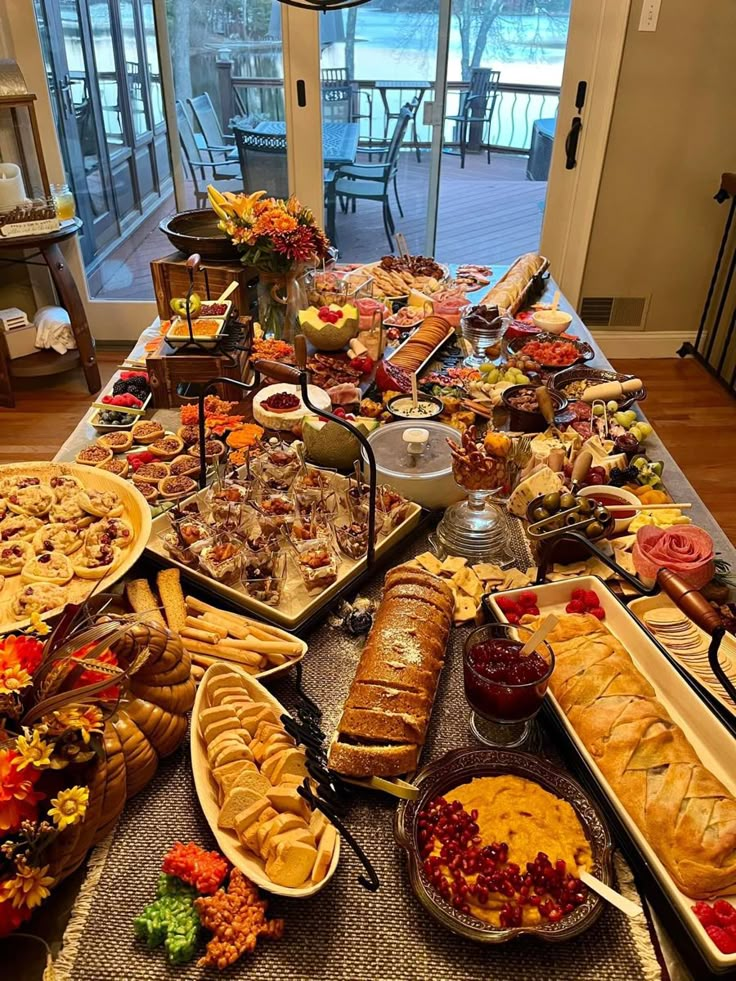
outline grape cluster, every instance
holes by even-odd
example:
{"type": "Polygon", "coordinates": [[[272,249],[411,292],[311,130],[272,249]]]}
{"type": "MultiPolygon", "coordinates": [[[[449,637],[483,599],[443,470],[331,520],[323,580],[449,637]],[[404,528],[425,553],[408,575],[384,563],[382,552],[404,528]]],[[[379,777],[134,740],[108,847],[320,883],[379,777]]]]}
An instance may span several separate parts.
{"type": "Polygon", "coordinates": [[[613,467],[610,472],[609,477],[609,481],[612,486],[620,487],[627,483],[635,483],[639,472],[637,468],[633,466],[629,466],[624,469],[613,467]]]}

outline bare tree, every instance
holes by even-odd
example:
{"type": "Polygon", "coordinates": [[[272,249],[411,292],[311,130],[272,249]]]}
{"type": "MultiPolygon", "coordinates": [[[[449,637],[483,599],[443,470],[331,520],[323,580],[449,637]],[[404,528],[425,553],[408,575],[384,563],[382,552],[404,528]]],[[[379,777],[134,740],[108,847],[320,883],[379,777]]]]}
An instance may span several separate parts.
{"type": "Polygon", "coordinates": [[[167,9],[171,48],[171,56],[174,78],[174,84],[177,99],[184,100],[192,95],[192,84],[190,60],[190,8],[191,0],[168,0],[167,9]]]}

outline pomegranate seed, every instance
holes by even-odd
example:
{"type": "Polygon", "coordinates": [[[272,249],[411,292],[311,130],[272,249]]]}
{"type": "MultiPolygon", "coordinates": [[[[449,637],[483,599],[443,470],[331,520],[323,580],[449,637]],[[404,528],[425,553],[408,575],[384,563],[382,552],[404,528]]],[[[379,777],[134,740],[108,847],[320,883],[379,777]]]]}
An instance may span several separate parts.
{"type": "Polygon", "coordinates": [[[541,902],[541,897],[535,894],[529,895],[529,903],[535,907],[539,907],[541,902]]]}
{"type": "Polygon", "coordinates": [[[553,907],[548,914],[548,919],[552,922],[557,922],[561,919],[563,915],[563,911],[558,907],[553,907]]]}

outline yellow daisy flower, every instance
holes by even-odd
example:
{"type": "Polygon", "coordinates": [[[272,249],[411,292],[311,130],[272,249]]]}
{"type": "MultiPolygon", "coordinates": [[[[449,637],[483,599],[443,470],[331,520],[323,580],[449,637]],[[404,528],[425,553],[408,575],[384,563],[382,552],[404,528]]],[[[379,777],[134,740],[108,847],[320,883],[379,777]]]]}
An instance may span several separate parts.
{"type": "Polygon", "coordinates": [[[22,736],[18,737],[16,741],[16,749],[21,757],[16,766],[19,771],[30,765],[40,769],[51,765],[51,755],[53,746],[41,739],[41,733],[24,727],[22,736]]]}
{"type": "Polygon", "coordinates": [[[19,860],[17,864],[17,871],[16,875],[0,884],[0,902],[10,901],[15,909],[24,908],[32,909],[37,906],[51,894],[49,888],[55,881],[52,876],[47,875],[49,868],[48,864],[41,868],[29,866],[24,860],[19,860]]]}
{"type": "Polygon", "coordinates": [[[84,818],[89,800],[89,789],[85,787],[75,786],[59,792],[58,796],[51,801],[52,805],[48,813],[60,831],[67,827],[76,823],[84,818]]]}
{"type": "Polygon", "coordinates": [[[18,665],[12,664],[8,664],[0,669],[0,694],[11,695],[21,690],[31,684],[32,679],[30,674],[23,668],[18,665]]]}
{"type": "Polygon", "coordinates": [[[39,636],[43,636],[49,633],[51,628],[48,623],[43,620],[38,612],[33,612],[30,617],[30,626],[33,632],[39,636]]]}

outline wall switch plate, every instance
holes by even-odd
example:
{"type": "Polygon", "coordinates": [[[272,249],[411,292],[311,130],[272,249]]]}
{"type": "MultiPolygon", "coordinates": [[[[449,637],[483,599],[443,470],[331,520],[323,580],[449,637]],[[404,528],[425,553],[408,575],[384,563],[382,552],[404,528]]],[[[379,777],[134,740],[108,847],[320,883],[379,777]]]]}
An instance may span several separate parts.
{"type": "Polygon", "coordinates": [[[640,20],[638,31],[652,32],[656,31],[658,18],[661,4],[661,0],[643,0],[640,20]]]}

